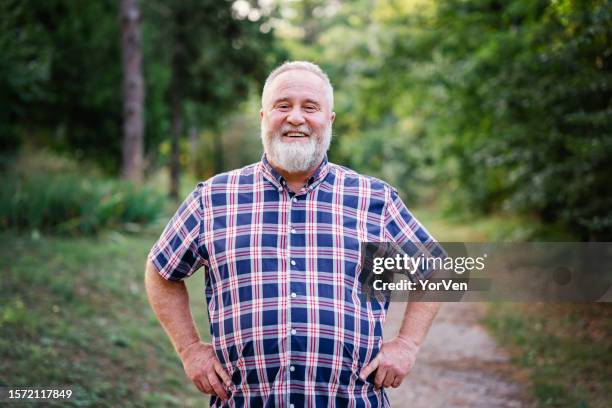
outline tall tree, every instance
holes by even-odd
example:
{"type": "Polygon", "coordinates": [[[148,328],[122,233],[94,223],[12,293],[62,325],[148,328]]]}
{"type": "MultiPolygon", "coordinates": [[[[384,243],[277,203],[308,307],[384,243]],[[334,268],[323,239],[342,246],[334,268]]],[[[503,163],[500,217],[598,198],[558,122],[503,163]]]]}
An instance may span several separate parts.
{"type": "Polygon", "coordinates": [[[143,112],[144,84],[141,65],[142,57],[139,27],[140,15],[138,0],[121,0],[123,75],[123,124],[122,163],[122,177],[136,181],[142,180],[143,172],[143,157],[144,145],[143,141],[144,129],[143,112]]]}
{"type": "Polygon", "coordinates": [[[186,48],[188,39],[186,34],[185,25],[189,20],[189,12],[186,8],[176,7],[172,11],[172,20],[174,24],[172,31],[172,42],[174,43],[171,60],[171,76],[169,93],[169,97],[171,116],[171,138],[170,173],[170,197],[176,200],[179,196],[180,174],[180,141],[183,130],[183,116],[184,82],[188,74],[188,65],[189,61],[186,48]]]}
{"type": "MultiPolygon", "coordinates": [[[[274,52],[271,33],[265,34],[260,31],[261,19],[240,19],[233,10],[231,3],[212,0],[183,0],[174,2],[155,2],[147,3],[148,24],[154,24],[159,33],[158,41],[153,52],[156,62],[167,64],[169,75],[166,96],[170,119],[170,196],[175,199],[179,196],[181,161],[181,145],[186,129],[215,129],[224,113],[238,108],[241,99],[245,98],[257,81],[263,79],[270,64],[276,62],[275,58],[265,59],[274,52]],[[194,113],[187,115],[186,108],[190,104],[194,113]]],[[[220,152],[216,152],[215,162],[220,163],[220,152]]]]}

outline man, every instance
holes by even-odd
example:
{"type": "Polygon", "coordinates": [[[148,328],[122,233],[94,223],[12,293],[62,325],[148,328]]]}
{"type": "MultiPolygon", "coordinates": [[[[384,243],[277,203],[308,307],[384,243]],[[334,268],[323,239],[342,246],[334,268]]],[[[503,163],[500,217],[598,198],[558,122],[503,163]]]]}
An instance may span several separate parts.
{"type": "Polygon", "coordinates": [[[424,302],[409,304],[398,337],[382,343],[382,328],[388,303],[360,299],[360,241],[392,241],[403,244],[417,243],[422,252],[431,252],[439,247],[406,209],[395,189],[382,182],[328,162],[326,158],[335,114],[333,110],[333,89],[325,72],[310,62],[288,62],[275,69],[267,79],[262,93],[261,134],[265,154],[259,163],[216,176],[198,185],[178,210],[149,254],[145,280],[150,303],[181,358],[186,373],[201,392],[212,395],[210,406],[268,406],[272,407],[333,406],[389,406],[384,387],[398,387],[410,371],[439,305],[424,302]],[[187,290],[181,281],[202,266],[206,267],[206,293],[212,343],[202,343],[189,310],[187,290]]]}

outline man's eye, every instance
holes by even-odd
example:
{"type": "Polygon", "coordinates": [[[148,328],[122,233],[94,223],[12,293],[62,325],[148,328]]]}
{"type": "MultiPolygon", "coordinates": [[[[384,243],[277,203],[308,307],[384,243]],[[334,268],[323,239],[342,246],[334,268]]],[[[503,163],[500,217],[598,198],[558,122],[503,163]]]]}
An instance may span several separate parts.
{"type": "Polygon", "coordinates": [[[309,105],[305,107],[306,111],[313,112],[317,110],[317,107],[313,105],[309,105]]]}
{"type": "Polygon", "coordinates": [[[291,107],[287,104],[281,104],[276,106],[278,107],[276,108],[281,109],[288,109],[291,107]]]}

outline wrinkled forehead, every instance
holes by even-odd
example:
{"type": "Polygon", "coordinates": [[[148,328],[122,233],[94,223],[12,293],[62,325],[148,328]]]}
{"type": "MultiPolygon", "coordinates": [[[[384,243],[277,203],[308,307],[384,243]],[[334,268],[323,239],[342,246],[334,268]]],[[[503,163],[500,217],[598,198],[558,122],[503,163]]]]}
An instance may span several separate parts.
{"type": "Polygon", "coordinates": [[[318,102],[321,106],[329,109],[330,105],[329,95],[330,90],[326,82],[317,75],[309,71],[301,69],[293,69],[280,74],[272,80],[264,90],[262,97],[262,106],[266,108],[278,100],[290,100],[298,102],[309,100],[318,102]]]}

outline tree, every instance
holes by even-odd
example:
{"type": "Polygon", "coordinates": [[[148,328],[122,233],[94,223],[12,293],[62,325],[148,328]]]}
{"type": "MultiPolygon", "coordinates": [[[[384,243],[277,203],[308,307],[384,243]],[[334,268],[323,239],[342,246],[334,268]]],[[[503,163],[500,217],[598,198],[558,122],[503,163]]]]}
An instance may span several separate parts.
{"type": "MultiPolygon", "coordinates": [[[[170,182],[170,196],[176,200],[179,195],[179,187],[181,163],[180,145],[186,129],[215,128],[224,114],[238,107],[241,99],[245,97],[257,81],[263,79],[269,66],[277,59],[265,59],[268,54],[274,52],[271,33],[265,34],[259,30],[261,21],[240,20],[233,12],[231,2],[184,0],[175,2],[150,3],[146,11],[149,24],[155,25],[159,31],[157,44],[153,52],[156,62],[168,65],[169,79],[165,95],[169,111],[171,127],[170,182]],[[193,112],[189,115],[185,115],[188,104],[193,112]]],[[[217,152],[215,160],[221,161],[221,152],[217,152]]]]}
{"type": "MultiPolygon", "coordinates": [[[[69,152],[74,158],[95,162],[107,173],[121,173],[127,177],[142,172],[142,150],[152,162],[159,146],[174,131],[176,143],[173,162],[178,163],[178,143],[186,129],[214,128],[225,113],[237,107],[240,99],[254,88],[254,79],[262,79],[268,66],[275,62],[272,34],[259,32],[260,22],[237,18],[234,14],[231,2],[183,0],[175,2],[151,1],[140,3],[142,19],[138,20],[135,1],[120,2],[115,0],[101,0],[96,2],[13,0],[0,1],[0,146],[1,150],[13,150],[25,143],[69,152]],[[137,78],[138,64],[138,21],[141,29],[142,79],[137,78]],[[124,75],[122,75],[122,47],[118,39],[122,32],[122,22],[125,33],[124,75]],[[193,104],[192,115],[185,115],[185,106],[193,104]],[[146,140],[139,140],[145,127],[147,131],[146,140]],[[122,78],[125,86],[122,99],[122,78]]],[[[177,165],[173,184],[178,185],[177,165]]]]}
{"type": "Polygon", "coordinates": [[[538,217],[543,223],[569,230],[577,239],[605,239],[612,237],[612,195],[607,174],[612,173],[612,136],[610,132],[612,106],[611,69],[612,3],[608,0],[516,0],[500,2],[495,0],[345,1],[323,3],[311,0],[281,6],[281,15],[293,16],[294,25],[284,29],[287,46],[297,58],[317,59],[330,74],[336,90],[336,119],[332,156],[352,167],[383,178],[397,185],[411,204],[417,193],[437,187],[435,198],[451,204],[449,210],[456,214],[508,211],[538,217]],[[309,14],[318,16],[315,31],[302,16],[309,14]]]}
{"type": "Polygon", "coordinates": [[[122,162],[122,177],[139,182],[143,177],[144,128],[143,113],[144,84],[141,67],[141,51],[139,25],[140,13],[137,0],[121,0],[122,41],[123,69],[123,101],[124,107],[123,111],[124,119],[123,127],[122,162]]]}
{"type": "Polygon", "coordinates": [[[612,137],[610,131],[612,99],[610,39],[612,35],[612,4],[608,1],[587,1],[569,0],[557,2],[517,0],[505,3],[486,1],[467,3],[455,0],[441,2],[437,16],[438,50],[448,64],[436,73],[444,79],[449,103],[455,114],[444,117],[449,133],[455,136],[450,143],[454,156],[460,159],[457,182],[466,195],[468,205],[486,210],[500,208],[538,215],[543,222],[562,224],[580,239],[605,239],[612,236],[612,201],[607,174],[611,174],[612,137]]]}

